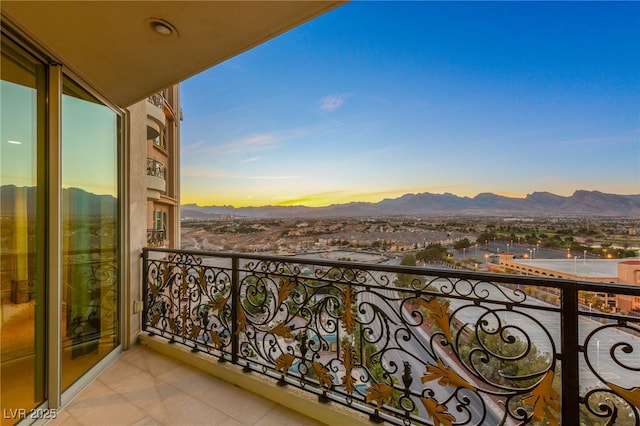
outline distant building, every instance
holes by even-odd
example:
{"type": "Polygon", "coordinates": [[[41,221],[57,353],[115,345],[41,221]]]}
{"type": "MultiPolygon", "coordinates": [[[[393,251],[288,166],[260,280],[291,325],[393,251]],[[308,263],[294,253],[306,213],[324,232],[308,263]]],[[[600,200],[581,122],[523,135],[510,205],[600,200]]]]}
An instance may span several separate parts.
{"type": "MultiPolygon", "coordinates": [[[[626,260],[618,263],[618,284],[625,284],[640,285],[640,260],[626,260]]],[[[624,296],[618,296],[618,307],[623,310],[634,311],[640,311],[640,297],[624,296]]]]}
{"type": "MultiPolygon", "coordinates": [[[[489,269],[498,272],[512,271],[527,275],[585,281],[621,284],[640,285],[640,260],[598,259],[514,259],[514,253],[500,253],[498,264],[490,264],[489,269]]],[[[628,311],[640,311],[640,298],[635,298],[624,296],[619,296],[615,299],[613,295],[602,293],[596,294],[609,306],[628,311]]]]}

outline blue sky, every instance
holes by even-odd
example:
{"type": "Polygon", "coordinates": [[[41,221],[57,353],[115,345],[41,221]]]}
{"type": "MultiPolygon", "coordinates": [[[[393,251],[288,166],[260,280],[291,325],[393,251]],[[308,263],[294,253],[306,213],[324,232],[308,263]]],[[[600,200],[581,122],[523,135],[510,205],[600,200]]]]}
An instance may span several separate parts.
{"type": "Polygon", "coordinates": [[[301,205],[317,206],[354,201],[378,201],[408,193],[429,192],[473,196],[484,191],[520,197],[538,190],[567,196],[580,189],[622,194],[640,194],[640,2],[360,2],[349,3],[182,83],[181,100],[184,113],[181,138],[182,202],[203,205],[301,205]]]}

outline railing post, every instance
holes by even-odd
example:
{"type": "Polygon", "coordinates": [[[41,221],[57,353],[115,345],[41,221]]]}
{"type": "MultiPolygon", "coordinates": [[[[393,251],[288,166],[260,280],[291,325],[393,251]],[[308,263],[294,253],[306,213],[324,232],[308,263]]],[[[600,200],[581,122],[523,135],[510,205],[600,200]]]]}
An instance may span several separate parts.
{"type": "Polygon", "coordinates": [[[238,312],[240,300],[239,289],[239,258],[235,255],[232,259],[231,297],[231,306],[232,326],[231,341],[232,363],[236,364],[238,363],[239,341],[239,337],[240,331],[238,327],[238,312]]]}
{"type": "Polygon", "coordinates": [[[576,424],[579,416],[579,398],[579,358],[578,335],[578,292],[576,287],[563,286],[561,290],[561,301],[562,305],[561,322],[561,348],[562,354],[561,359],[562,381],[562,409],[561,417],[563,425],[569,425],[576,424]]]}
{"type": "Polygon", "coordinates": [[[148,251],[143,248],[142,255],[142,278],[142,293],[143,307],[141,321],[142,319],[142,331],[146,331],[147,327],[147,323],[146,321],[147,317],[148,305],[148,284],[147,280],[148,272],[147,270],[148,266],[148,251]]]}

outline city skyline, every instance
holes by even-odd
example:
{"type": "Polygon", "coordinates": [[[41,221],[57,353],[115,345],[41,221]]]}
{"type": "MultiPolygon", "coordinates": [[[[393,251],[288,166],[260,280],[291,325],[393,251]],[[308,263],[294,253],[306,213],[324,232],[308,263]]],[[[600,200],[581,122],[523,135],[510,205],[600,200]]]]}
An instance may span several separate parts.
{"type": "Polygon", "coordinates": [[[539,190],[567,196],[580,189],[628,195],[640,193],[640,26],[640,3],[406,2],[352,2],[182,83],[182,203],[246,206],[283,205],[322,206],[356,201],[375,202],[409,193],[448,193],[472,197],[485,191],[518,198],[539,190]]]}

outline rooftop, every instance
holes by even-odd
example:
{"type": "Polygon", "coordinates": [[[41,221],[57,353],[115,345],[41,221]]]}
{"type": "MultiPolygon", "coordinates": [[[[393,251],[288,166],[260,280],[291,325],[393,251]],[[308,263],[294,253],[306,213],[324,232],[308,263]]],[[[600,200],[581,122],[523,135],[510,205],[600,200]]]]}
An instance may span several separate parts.
{"type": "Polygon", "coordinates": [[[570,259],[514,259],[513,261],[520,264],[533,266],[540,268],[561,272],[566,274],[570,274],[582,277],[617,277],[618,273],[618,267],[619,259],[606,260],[598,259],[588,259],[572,258],[570,259]]]}

